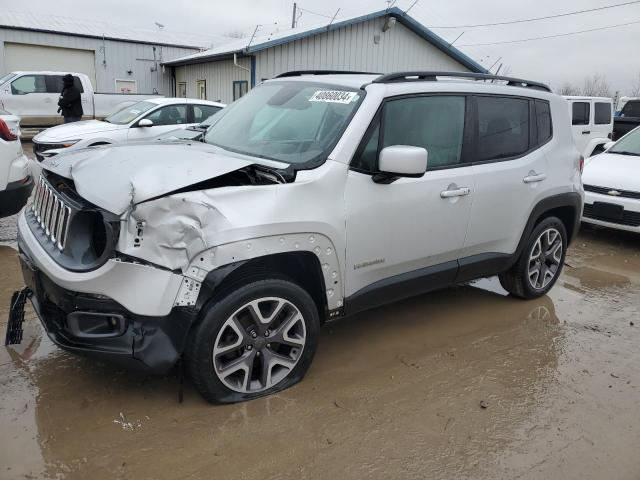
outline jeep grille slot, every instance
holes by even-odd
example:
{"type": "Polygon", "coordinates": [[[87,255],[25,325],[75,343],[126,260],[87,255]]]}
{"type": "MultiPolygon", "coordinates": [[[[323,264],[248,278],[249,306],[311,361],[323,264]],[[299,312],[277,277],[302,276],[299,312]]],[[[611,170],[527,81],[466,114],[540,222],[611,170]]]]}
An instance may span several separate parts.
{"type": "Polygon", "coordinates": [[[33,203],[30,207],[36,218],[38,223],[45,233],[48,238],[61,252],[64,248],[68,231],[69,220],[71,215],[71,209],[55,191],[51,185],[41,176],[38,181],[33,203]]]}

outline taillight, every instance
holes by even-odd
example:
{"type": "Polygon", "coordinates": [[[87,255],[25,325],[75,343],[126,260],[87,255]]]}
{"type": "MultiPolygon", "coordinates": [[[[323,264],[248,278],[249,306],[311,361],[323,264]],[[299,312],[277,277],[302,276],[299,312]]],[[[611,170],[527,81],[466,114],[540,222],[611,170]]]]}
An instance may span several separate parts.
{"type": "Polygon", "coordinates": [[[18,137],[10,130],[7,124],[4,120],[0,118],[0,138],[1,138],[6,141],[13,141],[17,140],[18,137]]]}
{"type": "Polygon", "coordinates": [[[585,160],[584,156],[581,155],[580,158],[579,167],[581,175],[583,173],[585,160]]]}

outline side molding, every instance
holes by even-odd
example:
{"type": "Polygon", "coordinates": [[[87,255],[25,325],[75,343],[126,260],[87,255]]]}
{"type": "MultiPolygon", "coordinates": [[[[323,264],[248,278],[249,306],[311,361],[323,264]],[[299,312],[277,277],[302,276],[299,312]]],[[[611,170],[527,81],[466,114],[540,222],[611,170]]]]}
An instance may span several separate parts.
{"type": "Polygon", "coordinates": [[[264,237],[240,241],[217,246],[202,252],[194,257],[184,275],[183,282],[175,302],[175,306],[194,306],[198,300],[198,296],[203,282],[209,272],[235,263],[275,254],[299,251],[308,251],[316,255],[319,259],[326,287],[327,306],[329,310],[339,309],[343,307],[344,301],[344,291],[340,265],[334,245],[328,237],[317,233],[299,233],[264,237]]]}

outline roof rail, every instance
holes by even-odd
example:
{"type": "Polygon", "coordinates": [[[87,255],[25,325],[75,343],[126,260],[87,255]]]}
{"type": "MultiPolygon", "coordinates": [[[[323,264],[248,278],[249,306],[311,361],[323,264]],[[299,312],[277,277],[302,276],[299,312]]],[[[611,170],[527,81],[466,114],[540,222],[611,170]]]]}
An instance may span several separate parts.
{"type": "Polygon", "coordinates": [[[534,89],[551,92],[550,87],[543,83],[515,78],[489,74],[466,72],[411,71],[406,72],[399,72],[382,75],[373,81],[373,83],[394,83],[416,81],[437,81],[439,77],[465,78],[480,81],[491,80],[506,81],[507,85],[534,89]]]}
{"type": "Polygon", "coordinates": [[[357,74],[370,75],[381,75],[378,73],[368,72],[352,71],[326,70],[300,70],[296,71],[292,71],[281,73],[273,78],[280,78],[293,77],[305,75],[321,75],[344,74],[349,74],[353,75],[357,74]]]}

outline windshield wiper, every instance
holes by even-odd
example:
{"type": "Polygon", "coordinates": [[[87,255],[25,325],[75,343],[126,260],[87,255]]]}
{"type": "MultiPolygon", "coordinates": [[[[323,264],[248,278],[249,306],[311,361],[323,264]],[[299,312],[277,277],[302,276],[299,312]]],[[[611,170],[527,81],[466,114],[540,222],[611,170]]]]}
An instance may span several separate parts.
{"type": "Polygon", "coordinates": [[[608,153],[620,154],[618,155],[636,156],[640,156],[640,153],[636,153],[628,151],[611,151],[608,153]]]}

